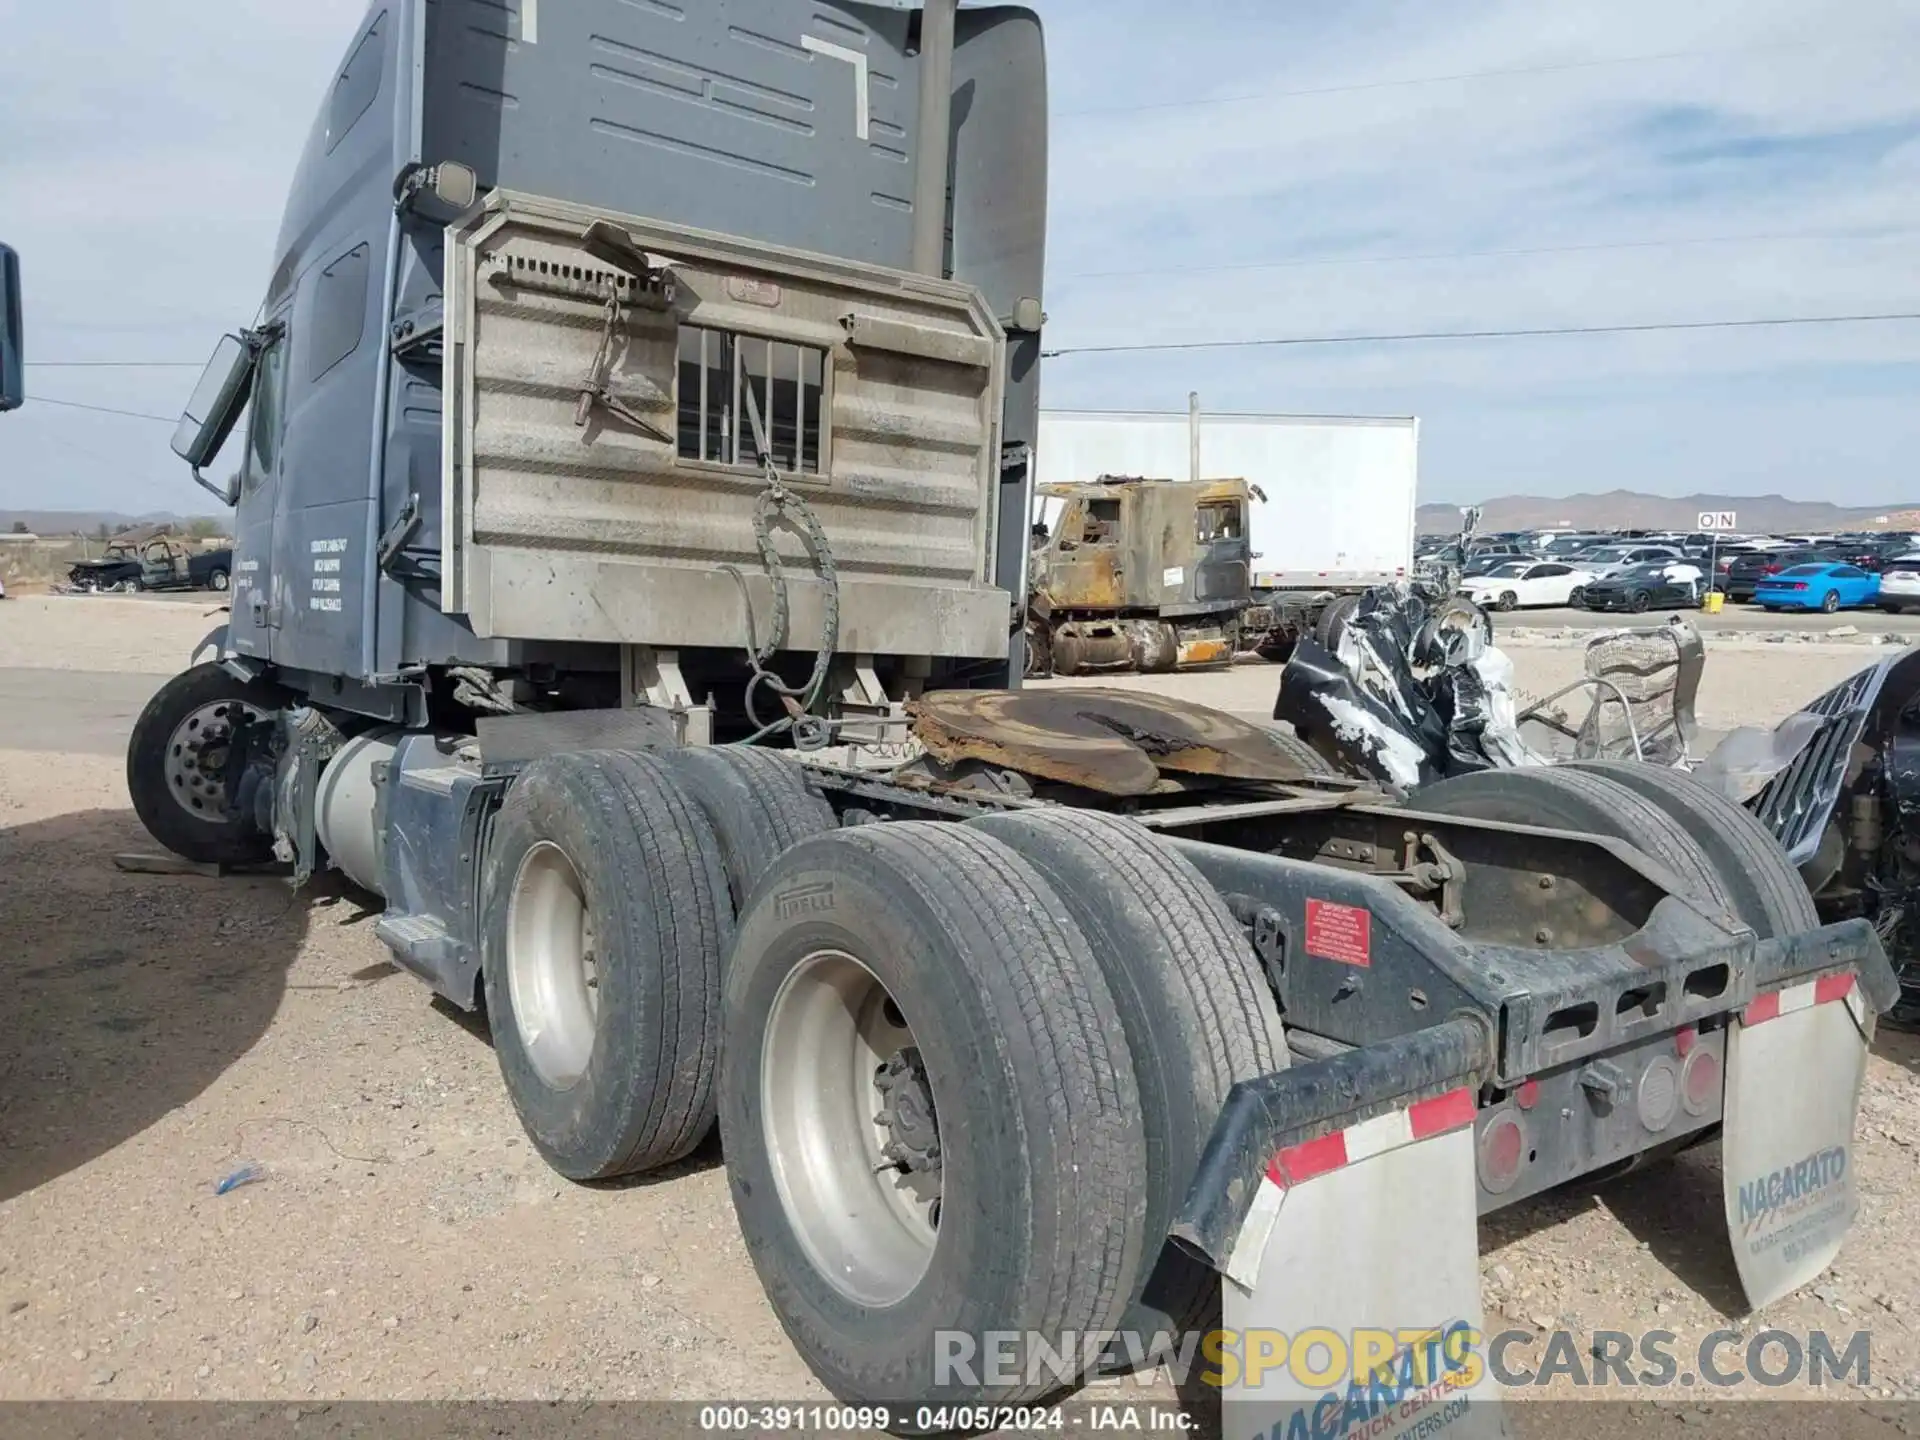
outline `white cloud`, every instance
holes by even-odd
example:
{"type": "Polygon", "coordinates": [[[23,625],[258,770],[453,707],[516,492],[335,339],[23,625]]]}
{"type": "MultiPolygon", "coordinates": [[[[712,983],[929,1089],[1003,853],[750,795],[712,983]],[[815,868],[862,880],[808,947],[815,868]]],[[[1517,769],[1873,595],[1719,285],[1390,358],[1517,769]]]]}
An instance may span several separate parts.
{"type": "MultiPolygon", "coordinates": [[[[1683,7],[1627,0],[1611,5],[1338,6],[1210,9],[1203,39],[1182,47],[1188,13],[1049,11],[1059,111],[1260,94],[1237,103],[1063,114],[1054,133],[1049,344],[1058,345],[1920,311],[1911,255],[1920,235],[1920,114],[1910,89],[1920,18],[1900,4],[1699,3],[1683,7]]],[[[1192,387],[1220,408],[1421,413],[1428,494],[1462,499],[1509,488],[1558,493],[1618,485],[1668,491],[1770,489],[1872,503],[1920,497],[1907,460],[1916,429],[1907,399],[1920,359],[1920,323],[1871,326],[1061,358],[1045,374],[1049,404],[1179,407],[1192,387]]]]}

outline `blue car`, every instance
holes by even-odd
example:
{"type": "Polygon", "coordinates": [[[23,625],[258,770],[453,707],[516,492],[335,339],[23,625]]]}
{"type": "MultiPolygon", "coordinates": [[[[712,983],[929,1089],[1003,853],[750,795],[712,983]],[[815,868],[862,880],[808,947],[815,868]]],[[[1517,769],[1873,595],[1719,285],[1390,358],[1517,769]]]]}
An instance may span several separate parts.
{"type": "Polygon", "coordinates": [[[1879,577],[1855,566],[1837,563],[1809,563],[1791,567],[1774,575],[1760,577],[1756,584],[1754,598],[1765,610],[1776,611],[1783,609],[1820,610],[1831,614],[1842,608],[1874,604],[1879,594],[1879,577]]]}

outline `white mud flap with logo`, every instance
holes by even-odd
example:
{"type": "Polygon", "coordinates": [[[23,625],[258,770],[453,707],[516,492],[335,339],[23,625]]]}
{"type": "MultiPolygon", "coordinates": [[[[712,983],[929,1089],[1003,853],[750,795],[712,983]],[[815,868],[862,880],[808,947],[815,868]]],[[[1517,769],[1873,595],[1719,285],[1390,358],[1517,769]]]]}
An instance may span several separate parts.
{"type": "Polygon", "coordinates": [[[1851,1142],[1869,1041],[1868,1010],[1850,973],[1808,981],[1756,996],[1729,1031],[1723,1150],[1725,1206],[1739,1275],[1750,1305],[1761,1308],[1817,1277],[1834,1259],[1858,1209],[1851,1142]]]}
{"type": "Polygon", "coordinates": [[[1477,1236],[1473,1091],[1461,1088],[1279,1151],[1233,1244],[1223,1285],[1224,1338],[1217,1368],[1224,1391],[1223,1428],[1228,1440],[1405,1440],[1506,1435],[1497,1388],[1486,1367],[1477,1236]]]}

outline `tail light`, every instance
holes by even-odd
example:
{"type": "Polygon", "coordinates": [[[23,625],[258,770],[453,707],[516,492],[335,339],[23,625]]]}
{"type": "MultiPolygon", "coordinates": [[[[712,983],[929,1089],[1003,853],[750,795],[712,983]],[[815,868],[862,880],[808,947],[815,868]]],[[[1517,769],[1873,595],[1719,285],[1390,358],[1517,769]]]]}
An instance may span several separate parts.
{"type": "Polygon", "coordinates": [[[1770,575],[1778,574],[1783,567],[1778,563],[1764,565],[1763,573],[1770,575]]]}
{"type": "Polygon", "coordinates": [[[1806,591],[1807,585],[1803,582],[1785,582],[1781,588],[1793,591],[1806,591]]]}

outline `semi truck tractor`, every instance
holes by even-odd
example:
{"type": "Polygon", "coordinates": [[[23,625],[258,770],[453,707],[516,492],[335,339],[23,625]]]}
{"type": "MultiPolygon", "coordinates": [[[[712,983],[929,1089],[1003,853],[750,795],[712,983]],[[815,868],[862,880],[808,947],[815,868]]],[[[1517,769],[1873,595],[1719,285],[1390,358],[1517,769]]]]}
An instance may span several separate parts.
{"type": "Polygon", "coordinates": [[[241,416],[231,617],[137,720],[127,782],[147,828],[191,860],[337,870],[382,899],[377,931],[398,964],[457,1007],[484,1012],[507,1092],[533,1144],[560,1175],[584,1181],[665,1166],[719,1129],[738,1225],[771,1307],[820,1383],[882,1429],[983,1430],[1102,1371],[1150,1366],[1191,1337],[1389,1326],[1389,1351],[1336,1377],[1250,1364],[1216,1372],[1233,1435],[1264,1434],[1390,1382],[1500,1413],[1472,1365],[1480,1314],[1475,1217],[1555,1186],[1718,1138],[1739,1272],[1756,1304],[1803,1284],[1832,1260],[1853,1217],[1852,1126],[1869,1032],[1894,983],[1868,922],[1820,923],[1792,866],[1749,816],[1666,772],[1595,765],[1466,776],[1405,798],[1338,775],[1291,735],[1172,698],[1019,683],[1037,398],[1045,210],[1046,62],[1039,20],[1018,7],[897,9],[827,0],[708,0],[700,5],[378,0],[350,41],[294,174],[259,316],[221,340],[174,441],[201,478],[241,416]]]}

